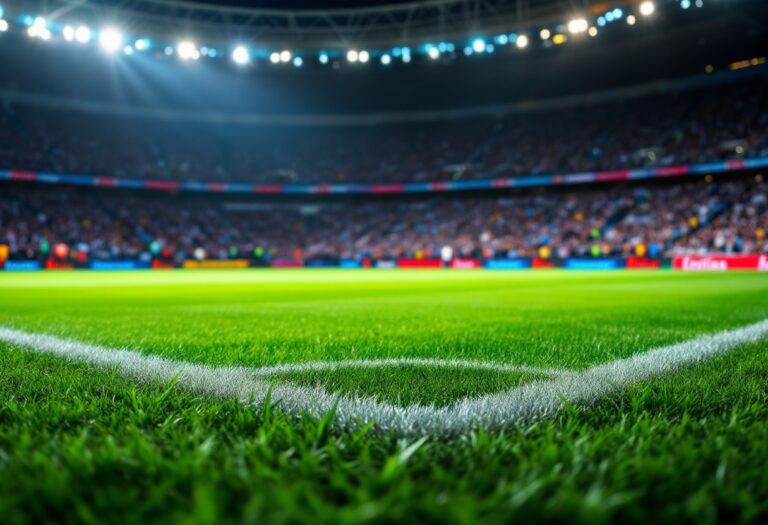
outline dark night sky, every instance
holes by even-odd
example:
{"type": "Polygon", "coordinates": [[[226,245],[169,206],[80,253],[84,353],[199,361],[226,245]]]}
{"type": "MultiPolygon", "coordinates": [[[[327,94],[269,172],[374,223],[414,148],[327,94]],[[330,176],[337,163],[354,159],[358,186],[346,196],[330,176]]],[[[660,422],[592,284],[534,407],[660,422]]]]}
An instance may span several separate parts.
{"type": "Polygon", "coordinates": [[[415,0],[222,0],[220,1],[204,1],[203,3],[214,5],[225,5],[249,7],[273,8],[286,9],[314,9],[367,7],[371,6],[416,3],[415,0]]]}

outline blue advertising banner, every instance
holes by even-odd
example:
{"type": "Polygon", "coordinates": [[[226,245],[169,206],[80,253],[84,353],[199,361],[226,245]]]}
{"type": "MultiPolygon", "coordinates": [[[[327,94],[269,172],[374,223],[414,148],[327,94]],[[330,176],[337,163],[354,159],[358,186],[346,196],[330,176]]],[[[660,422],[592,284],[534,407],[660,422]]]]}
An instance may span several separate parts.
{"type": "Polygon", "coordinates": [[[532,263],[531,259],[525,258],[521,258],[517,259],[492,259],[485,261],[485,269],[508,270],[528,269],[532,267],[532,263]]]}
{"type": "Polygon", "coordinates": [[[4,267],[5,271],[36,271],[42,269],[41,263],[38,261],[19,261],[9,260],[5,262],[4,267]]]}
{"type": "Polygon", "coordinates": [[[127,270],[150,269],[150,263],[142,261],[93,261],[90,265],[91,270],[109,270],[113,271],[118,270],[127,270]]]}
{"type": "Polygon", "coordinates": [[[609,270],[625,268],[627,263],[624,259],[606,258],[584,259],[574,259],[572,258],[565,261],[565,268],[571,270],[609,270]]]}

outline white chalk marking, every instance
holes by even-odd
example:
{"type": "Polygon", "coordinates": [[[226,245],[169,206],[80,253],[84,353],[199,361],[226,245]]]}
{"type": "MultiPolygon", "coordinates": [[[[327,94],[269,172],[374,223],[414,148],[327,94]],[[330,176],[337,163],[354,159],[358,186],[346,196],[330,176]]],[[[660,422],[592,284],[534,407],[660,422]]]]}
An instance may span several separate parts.
{"type": "MultiPolygon", "coordinates": [[[[279,383],[272,386],[271,400],[288,413],[320,417],[336,406],[335,424],[342,428],[354,428],[374,420],[379,431],[408,436],[429,435],[452,436],[477,428],[495,430],[551,416],[563,408],[563,399],[571,403],[584,405],[651,377],[672,372],[686,365],[703,361],[747,343],[756,342],[768,337],[768,319],[745,327],[703,336],[684,342],[655,349],[626,358],[593,367],[581,372],[563,373],[549,380],[540,380],[512,389],[476,398],[465,398],[445,407],[415,405],[397,406],[371,398],[329,393],[321,388],[279,383]]],[[[197,392],[224,398],[235,398],[261,407],[270,389],[270,381],[259,370],[242,367],[217,367],[176,361],[126,350],[120,350],[7,328],[0,328],[0,340],[37,352],[51,354],[103,367],[118,367],[121,375],[141,381],[169,381],[178,375],[178,384],[197,392]]]]}
{"type": "Polygon", "coordinates": [[[333,361],[313,361],[302,363],[288,363],[251,369],[254,375],[263,377],[289,373],[296,373],[333,370],[344,368],[379,368],[403,366],[413,366],[429,368],[474,369],[506,373],[522,372],[535,375],[552,376],[560,375],[567,372],[559,369],[543,368],[521,365],[513,365],[487,361],[452,359],[406,358],[391,358],[387,359],[368,359],[333,361]]]}

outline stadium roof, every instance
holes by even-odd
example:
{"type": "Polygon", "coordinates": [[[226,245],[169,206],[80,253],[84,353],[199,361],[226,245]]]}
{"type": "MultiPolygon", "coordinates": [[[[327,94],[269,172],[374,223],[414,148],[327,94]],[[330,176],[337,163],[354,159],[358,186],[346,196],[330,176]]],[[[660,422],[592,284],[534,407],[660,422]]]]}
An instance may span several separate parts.
{"type": "Polygon", "coordinates": [[[610,2],[588,0],[429,0],[384,3],[371,0],[307,2],[249,2],[242,0],[223,5],[217,3],[182,0],[124,0],[117,2],[102,0],[37,0],[20,2],[16,0],[8,3],[31,12],[46,14],[49,20],[65,17],[90,22],[118,19],[123,27],[133,27],[149,34],[177,33],[181,29],[212,40],[219,36],[236,34],[240,37],[254,39],[266,45],[302,46],[310,48],[356,45],[404,45],[428,39],[441,40],[468,38],[480,31],[486,33],[513,31],[530,24],[538,25],[564,22],[572,15],[592,16],[608,8],[631,5],[637,2],[622,0],[610,2]]]}

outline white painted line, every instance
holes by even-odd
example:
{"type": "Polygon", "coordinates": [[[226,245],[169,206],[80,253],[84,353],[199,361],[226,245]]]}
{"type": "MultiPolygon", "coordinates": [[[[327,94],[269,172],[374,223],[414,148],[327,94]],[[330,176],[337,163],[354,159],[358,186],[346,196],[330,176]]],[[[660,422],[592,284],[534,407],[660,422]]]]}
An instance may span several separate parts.
{"type": "MultiPolygon", "coordinates": [[[[476,398],[466,398],[446,407],[413,405],[402,407],[367,398],[329,393],[320,388],[304,387],[283,383],[273,385],[271,397],[285,412],[320,417],[336,406],[336,424],[342,428],[353,428],[374,420],[378,430],[399,435],[456,435],[478,427],[495,430],[553,415],[562,409],[564,399],[571,403],[584,405],[651,377],[672,372],[686,365],[703,361],[747,343],[756,342],[768,337],[768,319],[742,328],[726,331],[659,348],[578,372],[561,374],[553,379],[537,381],[509,390],[476,398]]],[[[169,381],[180,372],[178,384],[197,392],[220,397],[240,399],[244,403],[255,402],[257,406],[262,405],[270,387],[269,380],[255,370],[242,367],[216,367],[180,362],[130,351],[111,349],[45,335],[34,334],[8,328],[0,328],[0,341],[24,347],[33,351],[61,356],[72,360],[104,367],[118,367],[121,374],[140,381],[169,381]]]]}
{"type": "Polygon", "coordinates": [[[543,368],[521,365],[513,365],[487,361],[450,359],[408,358],[392,358],[388,359],[368,359],[333,361],[313,361],[302,363],[290,363],[261,367],[252,369],[254,375],[264,377],[282,374],[334,370],[344,368],[381,368],[403,366],[410,366],[436,368],[467,369],[473,369],[507,373],[521,372],[535,375],[552,376],[561,375],[568,372],[561,369],[543,368]]]}

